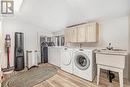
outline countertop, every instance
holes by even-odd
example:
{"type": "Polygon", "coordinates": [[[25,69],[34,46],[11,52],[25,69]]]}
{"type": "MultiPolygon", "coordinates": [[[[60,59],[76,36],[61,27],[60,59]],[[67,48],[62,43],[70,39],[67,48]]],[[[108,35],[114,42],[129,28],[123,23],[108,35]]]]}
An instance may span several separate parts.
{"type": "Polygon", "coordinates": [[[127,51],[125,50],[119,49],[121,50],[112,50],[102,49],[99,49],[95,50],[95,53],[100,54],[113,55],[120,55],[124,56],[128,55],[127,51]]]}

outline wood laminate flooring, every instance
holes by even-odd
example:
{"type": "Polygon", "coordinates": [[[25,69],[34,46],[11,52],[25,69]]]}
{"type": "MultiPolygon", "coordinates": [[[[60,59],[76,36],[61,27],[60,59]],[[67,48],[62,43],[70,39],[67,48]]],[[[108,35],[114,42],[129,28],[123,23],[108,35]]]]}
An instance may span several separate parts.
{"type": "MultiPolygon", "coordinates": [[[[105,74],[102,74],[100,77],[100,85],[98,86],[96,84],[96,77],[95,80],[92,82],[88,81],[80,78],[76,76],[65,72],[60,69],[59,69],[56,75],[52,77],[45,81],[43,81],[43,82],[36,85],[34,87],[121,87],[119,86],[119,82],[118,80],[114,80],[113,83],[109,83],[109,82],[105,74]]],[[[130,85],[126,79],[124,82],[124,87],[130,87],[130,85]]]]}

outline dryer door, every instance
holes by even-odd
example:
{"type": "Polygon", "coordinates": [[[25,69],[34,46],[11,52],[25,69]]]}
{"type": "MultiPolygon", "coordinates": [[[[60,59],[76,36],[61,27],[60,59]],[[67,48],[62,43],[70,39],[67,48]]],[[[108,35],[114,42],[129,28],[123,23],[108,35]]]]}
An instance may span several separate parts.
{"type": "Polygon", "coordinates": [[[66,66],[70,65],[71,64],[72,56],[72,52],[69,50],[64,50],[62,54],[62,58],[63,56],[62,60],[62,64],[66,66]]]}
{"type": "Polygon", "coordinates": [[[78,69],[83,70],[84,70],[88,69],[90,65],[90,61],[88,56],[81,52],[77,52],[79,53],[76,53],[74,60],[75,65],[78,69]]]}

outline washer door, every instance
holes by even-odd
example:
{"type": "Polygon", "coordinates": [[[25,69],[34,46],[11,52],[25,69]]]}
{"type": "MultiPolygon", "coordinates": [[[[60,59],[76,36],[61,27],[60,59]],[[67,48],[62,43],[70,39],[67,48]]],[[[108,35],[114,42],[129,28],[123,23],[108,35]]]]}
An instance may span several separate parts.
{"type": "Polygon", "coordinates": [[[88,56],[83,53],[79,52],[80,53],[76,53],[74,60],[74,62],[77,68],[81,70],[85,70],[89,68],[90,64],[90,60],[89,60],[88,56]]]}
{"type": "Polygon", "coordinates": [[[72,56],[72,52],[71,52],[68,50],[64,50],[63,53],[62,58],[63,56],[62,60],[62,64],[66,66],[70,65],[71,63],[72,56]]]}

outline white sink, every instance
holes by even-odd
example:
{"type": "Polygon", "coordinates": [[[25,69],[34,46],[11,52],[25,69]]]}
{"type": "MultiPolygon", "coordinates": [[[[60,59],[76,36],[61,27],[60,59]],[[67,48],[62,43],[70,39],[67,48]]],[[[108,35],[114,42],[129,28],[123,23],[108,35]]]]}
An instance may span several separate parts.
{"type": "Polygon", "coordinates": [[[127,55],[127,51],[125,50],[116,49],[112,50],[102,49],[101,50],[97,50],[96,53],[106,54],[110,54],[121,55],[127,55]]]}
{"type": "Polygon", "coordinates": [[[125,57],[127,54],[127,52],[123,50],[117,50],[119,51],[111,50],[106,50],[102,49],[104,50],[98,50],[94,53],[96,53],[96,63],[99,64],[103,65],[110,66],[118,68],[124,69],[125,65],[125,57]]]}

